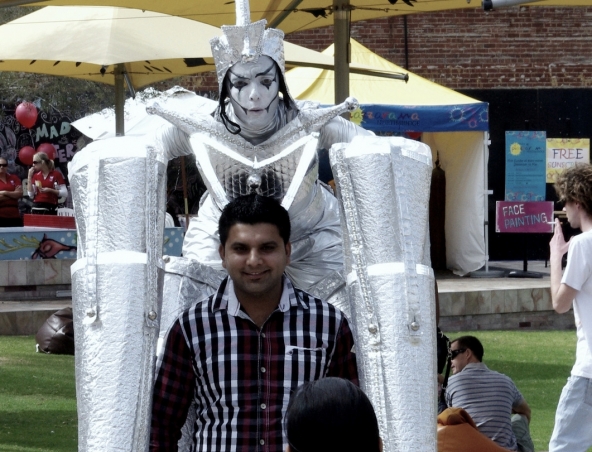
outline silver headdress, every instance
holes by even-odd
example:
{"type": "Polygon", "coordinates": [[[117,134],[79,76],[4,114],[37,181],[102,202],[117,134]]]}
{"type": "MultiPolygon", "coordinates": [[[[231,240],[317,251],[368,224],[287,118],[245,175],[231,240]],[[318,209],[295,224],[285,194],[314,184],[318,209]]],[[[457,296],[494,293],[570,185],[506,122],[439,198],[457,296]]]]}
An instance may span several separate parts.
{"type": "Polygon", "coordinates": [[[219,87],[221,91],[224,78],[229,68],[239,62],[244,63],[257,61],[260,56],[264,55],[270,57],[278,64],[283,77],[285,73],[284,47],[283,42],[284,35],[283,31],[271,28],[265,29],[267,21],[263,19],[254,23],[250,22],[249,0],[236,0],[236,8],[237,24],[233,26],[221,26],[223,36],[214,38],[210,40],[213,57],[215,62],[219,87]]]}

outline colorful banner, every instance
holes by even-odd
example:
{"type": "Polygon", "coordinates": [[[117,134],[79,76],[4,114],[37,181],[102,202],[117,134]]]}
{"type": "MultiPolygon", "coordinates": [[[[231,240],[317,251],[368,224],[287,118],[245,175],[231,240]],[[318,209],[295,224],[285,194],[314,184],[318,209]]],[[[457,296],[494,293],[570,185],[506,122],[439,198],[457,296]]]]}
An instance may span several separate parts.
{"type": "Polygon", "coordinates": [[[476,103],[471,104],[432,106],[408,106],[364,104],[351,114],[351,120],[366,129],[376,132],[443,132],[466,131],[489,131],[488,116],[488,103],[476,103]]]}
{"type": "Polygon", "coordinates": [[[557,176],[566,169],[582,163],[590,163],[590,138],[547,138],[546,147],[546,183],[554,183],[557,176]]]}
{"type": "Polygon", "coordinates": [[[518,202],[496,201],[496,232],[501,233],[553,233],[553,216],[554,202],[518,202]]]}
{"type": "Polygon", "coordinates": [[[19,124],[15,116],[15,106],[1,105],[2,115],[0,115],[0,156],[7,159],[10,173],[16,174],[21,180],[26,179],[29,167],[21,162],[18,156],[20,149],[26,146],[30,146],[36,149],[43,143],[50,143],[56,150],[55,165],[67,179],[67,165],[79,148],[83,147],[86,143],[80,132],[71,126],[71,119],[57,111],[48,112],[40,110],[35,125],[29,129],[19,124]]]}
{"type": "MultiPolygon", "coordinates": [[[[0,228],[0,260],[45,259],[75,259],[77,255],[77,231],[73,229],[51,229],[20,227],[22,228],[0,228]]],[[[174,227],[165,229],[163,247],[162,251],[164,255],[175,256],[181,256],[184,233],[184,228],[174,227]]]]}
{"type": "Polygon", "coordinates": [[[546,194],[545,174],[546,168],[546,131],[506,131],[506,166],[505,201],[544,201],[546,194]]]}

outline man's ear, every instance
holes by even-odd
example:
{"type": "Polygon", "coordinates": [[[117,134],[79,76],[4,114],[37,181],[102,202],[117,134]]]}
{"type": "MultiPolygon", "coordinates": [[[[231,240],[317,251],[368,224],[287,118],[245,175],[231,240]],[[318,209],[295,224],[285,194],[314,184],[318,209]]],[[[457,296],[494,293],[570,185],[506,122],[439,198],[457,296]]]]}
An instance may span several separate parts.
{"type": "Polygon", "coordinates": [[[291,242],[289,242],[285,244],[285,249],[287,257],[287,261],[288,265],[290,263],[291,249],[291,242]]]}
{"type": "Polygon", "coordinates": [[[222,265],[225,269],[226,268],[225,261],[225,250],[224,245],[220,244],[219,247],[218,252],[219,250],[219,255],[222,261],[222,265]]]}

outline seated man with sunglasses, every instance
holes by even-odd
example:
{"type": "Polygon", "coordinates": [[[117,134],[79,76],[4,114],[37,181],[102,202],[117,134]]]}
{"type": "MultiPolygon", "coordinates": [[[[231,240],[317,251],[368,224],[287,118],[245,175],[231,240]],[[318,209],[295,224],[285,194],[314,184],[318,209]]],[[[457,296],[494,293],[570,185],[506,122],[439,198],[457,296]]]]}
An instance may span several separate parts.
{"type": "Polygon", "coordinates": [[[479,431],[507,450],[526,452],[534,452],[534,447],[530,436],[529,427],[531,409],[511,379],[507,376],[498,372],[490,370],[482,361],[484,350],[480,341],[475,336],[463,336],[451,342],[450,348],[451,354],[451,368],[454,375],[450,377],[446,391],[446,402],[449,407],[462,408],[471,416],[479,431]]]}

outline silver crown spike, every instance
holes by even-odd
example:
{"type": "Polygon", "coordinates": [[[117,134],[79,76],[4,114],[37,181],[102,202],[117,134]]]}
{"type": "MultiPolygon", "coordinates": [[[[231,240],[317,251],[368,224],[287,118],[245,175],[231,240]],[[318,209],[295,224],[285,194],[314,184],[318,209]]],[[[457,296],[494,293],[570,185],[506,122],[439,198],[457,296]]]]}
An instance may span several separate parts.
{"type": "Polygon", "coordinates": [[[236,16],[236,26],[245,26],[251,24],[250,15],[250,5],[248,0],[235,0],[236,16]]]}

